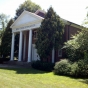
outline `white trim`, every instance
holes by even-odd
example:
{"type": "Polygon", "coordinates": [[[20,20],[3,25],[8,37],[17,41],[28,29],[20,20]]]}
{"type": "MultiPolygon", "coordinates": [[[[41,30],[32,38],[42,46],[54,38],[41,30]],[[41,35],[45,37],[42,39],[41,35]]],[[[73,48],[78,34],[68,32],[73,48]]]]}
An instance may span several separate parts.
{"type": "Polygon", "coordinates": [[[37,39],[37,30],[33,31],[33,38],[36,39],[37,39]]]}
{"type": "Polygon", "coordinates": [[[27,11],[23,11],[22,13],[16,20],[10,27],[11,28],[13,28],[15,25],[22,17],[23,16],[26,14],[27,14],[39,20],[45,19],[43,17],[39,16],[34,13],[29,12],[27,11]]]}
{"type": "Polygon", "coordinates": [[[18,24],[20,25],[13,26],[13,29],[19,28],[27,26],[30,26],[35,24],[39,24],[40,23],[41,25],[42,20],[36,20],[34,21],[29,22],[22,24],[18,24]]]}
{"type": "Polygon", "coordinates": [[[58,52],[58,57],[62,57],[62,53],[62,49],[59,49],[58,52]],[[61,53],[59,53],[60,51],[61,53]]]}
{"type": "Polygon", "coordinates": [[[39,24],[34,24],[26,26],[23,28],[19,28],[19,30],[15,29],[17,28],[13,29],[12,28],[12,32],[17,32],[29,30],[34,30],[32,29],[39,28],[41,24],[42,23],[37,23],[39,24]],[[33,27],[33,25],[34,25],[34,26],[33,27]]]}

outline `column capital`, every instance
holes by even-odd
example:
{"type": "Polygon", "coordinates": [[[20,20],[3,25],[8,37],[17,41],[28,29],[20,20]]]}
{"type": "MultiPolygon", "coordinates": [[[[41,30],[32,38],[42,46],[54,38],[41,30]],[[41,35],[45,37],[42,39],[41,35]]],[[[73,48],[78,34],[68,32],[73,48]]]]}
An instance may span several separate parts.
{"type": "Polygon", "coordinates": [[[12,34],[16,34],[16,32],[12,32],[12,34]]]}

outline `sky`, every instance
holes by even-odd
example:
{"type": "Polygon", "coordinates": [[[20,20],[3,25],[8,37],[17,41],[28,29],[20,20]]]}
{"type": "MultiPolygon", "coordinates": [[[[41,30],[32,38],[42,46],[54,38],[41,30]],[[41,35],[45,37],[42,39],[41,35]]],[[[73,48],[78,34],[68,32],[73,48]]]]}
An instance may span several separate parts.
{"type": "MultiPolygon", "coordinates": [[[[81,25],[87,14],[88,9],[85,8],[88,6],[88,0],[30,0],[33,2],[41,6],[41,8],[45,10],[46,12],[48,8],[49,9],[50,6],[52,6],[55,12],[62,18],[75,23],[81,25]]],[[[3,13],[10,16],[10,18],[13,18],[15,15],[16,9],[18,8],[20,4],[21,4],[26,0],[0,0],[0,14],[3,13]]]]}

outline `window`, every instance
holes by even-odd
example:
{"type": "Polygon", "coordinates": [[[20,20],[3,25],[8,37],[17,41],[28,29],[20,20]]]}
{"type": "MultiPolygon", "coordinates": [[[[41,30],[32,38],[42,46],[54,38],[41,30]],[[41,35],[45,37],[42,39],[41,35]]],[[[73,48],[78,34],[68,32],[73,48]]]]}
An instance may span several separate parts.
{"type": "Polygon", "coordinates": [[[58,57],[62,57],[62,49],[59,49],[58,52],[58,57]]]}
{"type": "Polygon", "coordinates": [[[37,31],[34,31],[34,38],[37,38],[37,31]]]}

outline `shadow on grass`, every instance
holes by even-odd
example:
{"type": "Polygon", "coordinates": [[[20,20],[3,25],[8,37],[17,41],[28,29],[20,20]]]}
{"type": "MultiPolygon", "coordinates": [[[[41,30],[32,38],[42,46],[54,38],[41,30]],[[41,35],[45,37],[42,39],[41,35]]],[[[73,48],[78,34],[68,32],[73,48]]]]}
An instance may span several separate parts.
{"type": "Polygon", "coordinates": [[[18,67],[20,68],[8,67],[0,67],[0,69],[9,70],[10,70],[16,71],[16,74],[40,74],[49,73],[47,72],[38,70],[31,68],[26,68],[18,67]]]}
{"type": "Polygon", "coordinates": [[[78,80],[78,81],[83,83],[88,84],[88,77],[76,77],[68,76],[68,77],[78,80]]]}
{"type": "Polygon", "coordinates": [[[83,78],[77,77],[71,77],[69,78],[73,78],[79,81],[80,82],[87,84],[88,84],[88,76],[87,78],[85,77],[86,78],[81,77],[83,78]]]}
{"type": "Polygon", "coordinates": [[[80,82],[88,84],[88,79],[83,79],[78,81],[80,81],[80,82]]]}
{"type": "MultiPolygon", "coordinates": [[[[77,80],[78,81],[83,83],[88,84],[88,77],[82,78],[84,77],[80,78],[82,77],[76,77],[64,75],[58,75],[56,76],[61,76],[66,77],[77,80]]],[[[56,75],[55,73],[54,75],[56,75]]]]}

